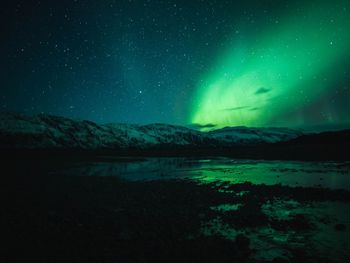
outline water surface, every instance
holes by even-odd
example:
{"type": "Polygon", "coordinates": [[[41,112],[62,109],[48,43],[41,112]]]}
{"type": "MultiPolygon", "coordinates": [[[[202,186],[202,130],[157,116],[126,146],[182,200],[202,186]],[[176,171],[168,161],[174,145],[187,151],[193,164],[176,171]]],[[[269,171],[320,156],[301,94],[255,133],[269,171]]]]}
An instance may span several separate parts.
{"type": "Polygon", "coordinates": [[[319,187],[334,189],[345,189],[350,190],[350,162],[317,162],[283,161],[249,160],[243,160],[224,158],[209,158],[203,159],[199,158],[117,158],[105,157],[93,162],[85,162],[75,163],[65,169],[56,172],[73,175],[94,176],[116,176],[130,181],[147,180],[182,179],[187,179],[202,182],[229,182],[233,184],[247,182],[270,185],[278,184],[290,186],[319,187]]]}

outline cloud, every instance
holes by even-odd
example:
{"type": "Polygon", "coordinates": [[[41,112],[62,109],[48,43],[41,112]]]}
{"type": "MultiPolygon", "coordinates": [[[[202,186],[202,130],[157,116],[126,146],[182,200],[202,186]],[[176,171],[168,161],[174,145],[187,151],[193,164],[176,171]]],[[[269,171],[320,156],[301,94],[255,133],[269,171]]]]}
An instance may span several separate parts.
{"type": "Polygon", "coordinates": [[[259,95],[267,93],[271,91],[271,89],[267,89],[267,88],[262,87],[258,89],[255,93],[255,95],[259,95]]]}
{"type": "Polygon", "coordinates": [[[248,109],[251,111],[255,111],[259,109],[258,107],[256,107],[248,109]]]}
{"type": "Polygon", "coordinates": [[[241,107],[228,108],[221,110],[224,111],[234,111],[244,109],[250,108],[247,106],[239,106],[241,107]]]}
{"type": "Polygon", "coordinates": [[[212,129],[216,127],[216,125],[214,124],[202,124],[204,125],[200,124],[196,124],[194,123],[187,126],[191,127],[190,128],[199,130],[204,129],[212,129]]]}

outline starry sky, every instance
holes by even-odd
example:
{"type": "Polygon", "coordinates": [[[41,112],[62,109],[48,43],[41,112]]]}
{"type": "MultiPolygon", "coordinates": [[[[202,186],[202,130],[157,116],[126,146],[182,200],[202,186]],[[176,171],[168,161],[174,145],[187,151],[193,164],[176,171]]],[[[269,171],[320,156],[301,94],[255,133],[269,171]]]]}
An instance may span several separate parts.
{"type": "Polygon", "coordinates": [[[0,53],[1,79],[0,106],[2,111],[14,111],[30,114],[45,113],[80,119],[88,119],[99,123],[120,122],[144,124],[158,122],[185,125],[207,129],[229,126],[245,126],[264,127],[269,126],[306,127],[350,127],[350,0],[323,1],[255,0],[238,1],[224,0],[143,0],[85,0],[3,1],[0,12],[1,30],[0,53]]]}

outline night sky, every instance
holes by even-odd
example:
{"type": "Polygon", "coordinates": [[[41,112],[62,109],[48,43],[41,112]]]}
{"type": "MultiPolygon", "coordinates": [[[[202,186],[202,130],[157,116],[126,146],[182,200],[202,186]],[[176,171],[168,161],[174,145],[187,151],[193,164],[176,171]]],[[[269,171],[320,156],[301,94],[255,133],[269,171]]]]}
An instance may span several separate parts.
{"type": "Polygon", "coordinates": [[[88,119],[99,123],[116,122],[139,123],[151,123],[158,122],[184,125],[195,124],[205,127],[244,126],[331,127],[346,127],[350,122],[350,4],[348,0],[321,1],[257,0],[253,1],[205,0],[162,1],[150,0],[85,1],[81,0],[61,1],[49,1],[2,1],[0,50],[1,82],[0,105],[2,111],[15,111],[30,114],[45,113],[80,119],[88,119]]]}

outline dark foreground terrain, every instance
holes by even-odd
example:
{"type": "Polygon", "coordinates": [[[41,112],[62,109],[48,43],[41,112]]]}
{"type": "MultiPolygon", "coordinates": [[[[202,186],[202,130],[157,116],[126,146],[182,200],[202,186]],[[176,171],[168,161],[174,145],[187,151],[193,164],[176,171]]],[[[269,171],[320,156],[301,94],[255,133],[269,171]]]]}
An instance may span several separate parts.
{"type": "MultiPolygon", "coordinates": [[[[37,262],[348,262],[349,258],[350,221],[342,216],[349,213],[350,201],[350,192],[345,190],[333,190],[317,187],[286,186],[279,184],[271,185],[246,183],[212,182],[201,182],[183,179],[143,180],[130,181],[114,176],[74,176],[49,172],[56,160],[45,159],[38,161],[3,160],[2,166],[6,172],[2,172],[1,195],[5,205],[2,209],[2,236],[6,242],[6,253],[1,254],[1,262],[27,262],[33,259],[37,262]]],[[[58,166],[63,167],[71,165],[61,160],[58,166]]]]}

